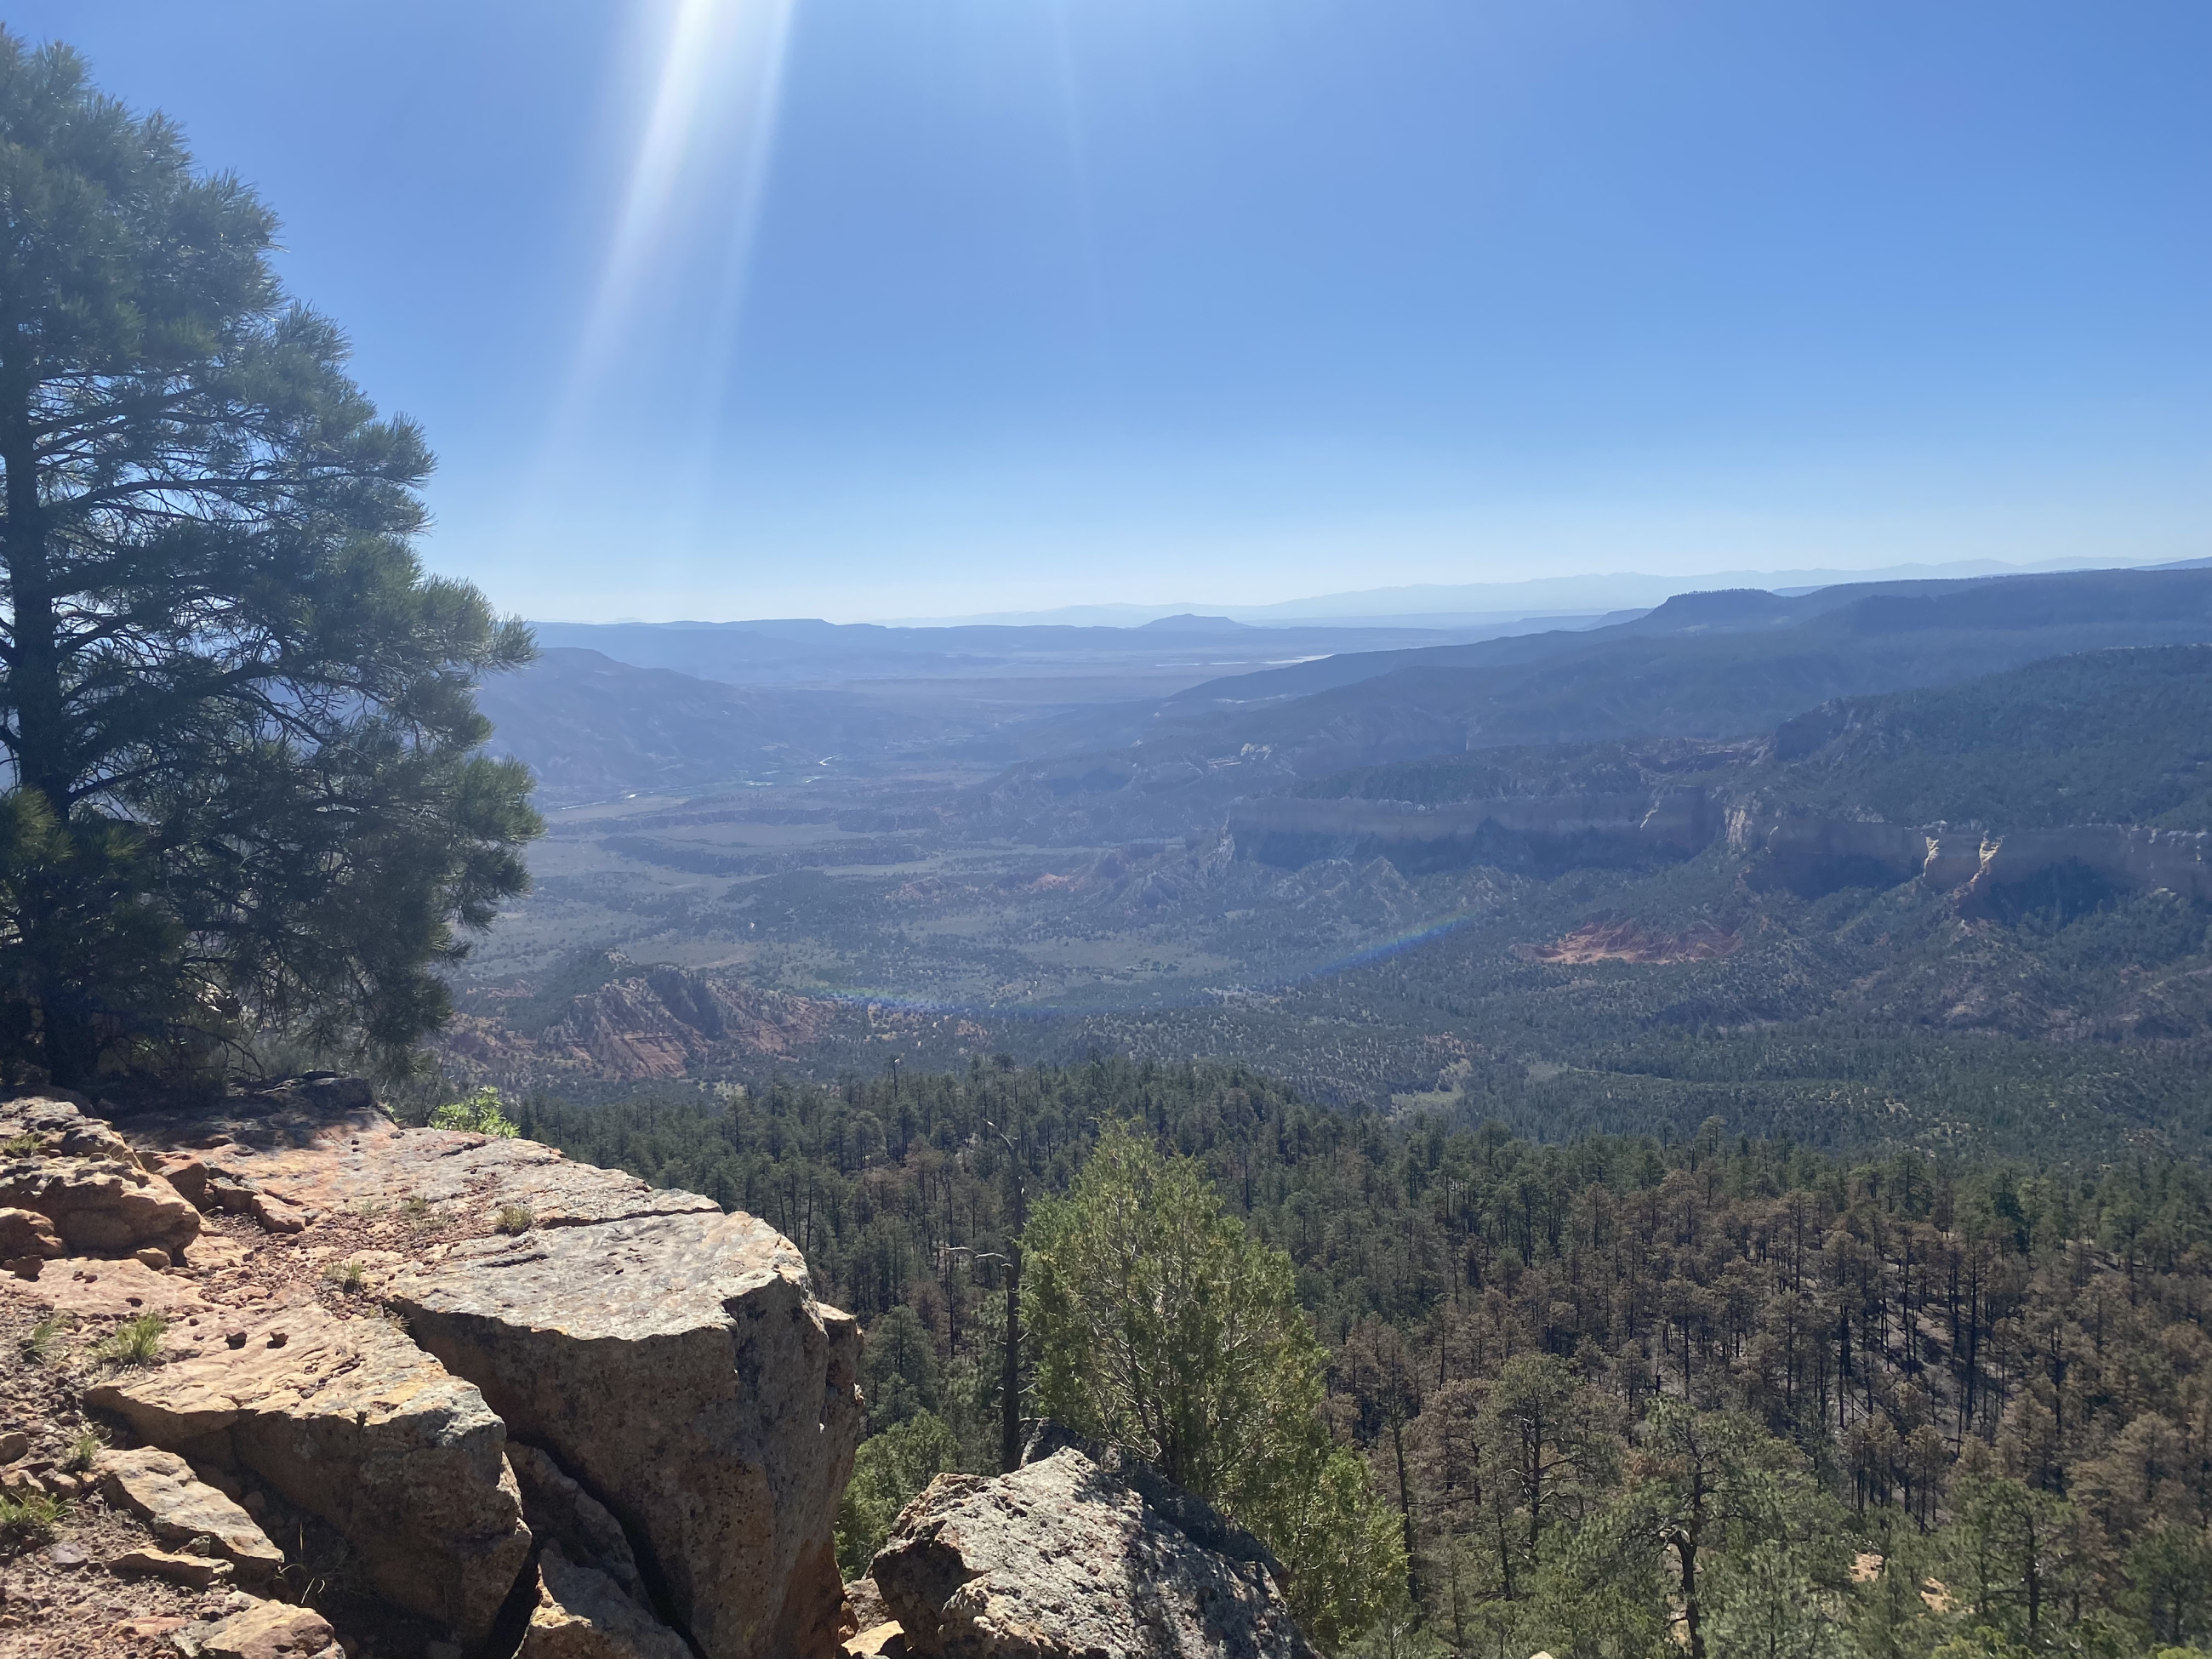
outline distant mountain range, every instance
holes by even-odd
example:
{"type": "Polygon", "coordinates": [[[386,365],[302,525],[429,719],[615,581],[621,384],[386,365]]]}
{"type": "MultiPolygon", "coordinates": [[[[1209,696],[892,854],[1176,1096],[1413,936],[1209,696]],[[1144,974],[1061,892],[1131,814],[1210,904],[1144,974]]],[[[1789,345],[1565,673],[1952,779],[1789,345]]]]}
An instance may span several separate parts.
{"type": "Polygon", "coordinates": [[[1626,571],[1499,582],[1414,585],[1336,592],[1269,605],[1197,604],[1079,605],[1048,611],[905,620],[893,625],[921,628],[967,625],[1060,625],[1128,627],[1178,612],[1209,612],[1260,627],[1309,624],[1428,627],[1480,626],[1547,614],[1586,616],[1621,610],[1649,608],[1689,592],[1748,587],[1791,593],[1826,586],[1885,581],[1942,580],[2114,568],[2112,561],[2085,558],[2021,565],[1989,559],[1893,566],[1853,571],[1822,568],[1714,571],[1676,577],[1626,571]]]}
{"type": "Polygon", "coordinates": [[[1654,608],[1561,627],[1531,622],[1477,631],[1255,628],[1220,617],[1174,616],[1137,629],[988,626],[912,629],[799,621],[718,624],[545,625],[541,662],[483,690],[501,748],[528,761],[557,800],[792,776],[795,767],[866,771],[928,756],[969,770],[1013,765],[968,802],[978,830],[1040,841],[1179,834],[1219,817],[1231,800],[1345,769],[1499,746],[1642,737],[1719,738],[1771,726],[1833,698],[1942,684],[2076,651],[2212,641],[2212,568],[2198,567],[1843,584],[1796,595],[1749,588],[1676,595],[1654,608]]]}

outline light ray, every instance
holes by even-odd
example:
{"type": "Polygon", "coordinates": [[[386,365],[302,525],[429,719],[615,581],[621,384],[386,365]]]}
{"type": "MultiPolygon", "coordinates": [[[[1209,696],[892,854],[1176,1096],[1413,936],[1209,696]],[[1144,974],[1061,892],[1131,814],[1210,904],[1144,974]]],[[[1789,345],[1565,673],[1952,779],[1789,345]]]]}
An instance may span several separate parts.
{"type": "Polygon", "coordinates": [[[581,331],[552,435],[554,448],[576,432],[590,407],[647,324],[672,320],[681,324],[699,374],[697,413],[720,399],[742,312],[743,297],[769,173],[794,0],[676,0],[666,21],[649,102],[637,138],[591,311],[581,331]]]}

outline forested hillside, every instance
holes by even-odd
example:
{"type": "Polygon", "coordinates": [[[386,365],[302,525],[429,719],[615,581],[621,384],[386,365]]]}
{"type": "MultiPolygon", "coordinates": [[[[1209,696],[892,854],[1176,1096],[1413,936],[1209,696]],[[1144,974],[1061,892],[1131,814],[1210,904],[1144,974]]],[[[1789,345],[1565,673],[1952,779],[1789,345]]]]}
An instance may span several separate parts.
{"type": "Polygon", "coordinates": [[[1632,1135],[1540,1146],[1490,1127],[1320,1109],[1243,1068],[1097,1061],[1060,1070],[979,1062],[965,1073],[611,1100],[588,1108],[538,1097],[519,1109],[525,1133],[763,1214],[803,1247],[822,1292],[865,1320],[876,1485],[918,1480],[933,1462],[995,1467],[1011,1206],[1066,1188],[1105,1122],[1126,1120],[1163,1150],[1197,1158],[1231,1212],[1295,1262],[1299,1297],[1329,1352],[1329,1413],[1339,1439],[1360,1449],[1411,1545],[1403,1601],[1376,1650],[1652,1652],[1694,1603],[1711,1652],[1994,1655],[2024,1649],[2122,1654],[2202,1638],[2212,1622],[2212,1182],[2197,1164],[2137,1158],[2093,1167],[1905,1152],[1863,1162],[1742,1136],[1717,1119],[1675,1144],[1632,1135]],[[1698,1526],[1696,1584],[1686,1587],[1679,1540],[1698,1526]]]}
{"type": "Polygon", "coordinates": [[[1845,701],[1784,724],[1775,735],[1769,764],[1747,781],[1778,787],[1794,805],[1871,816],[1901,823],[1974,823],[2004,830],[2098,821],[2191,830],[2212,828],[2212,647],[2179,646],[2103,651],[2066,656],[1958,684],[1845,701]]]}
{"type": "Polygon", "coordinates": [[[1382,800],[1432,805],[1528,795],[1568,795],[1707,786],[1778,805],[1911,825],[1974,823],[2001,831],[2103,821],[2185,830],[2212,828],[2212,646],[2172,646],[2082,652],[1956,684],[1836,700],[1763,732],[1722,741],[1657,738],[1500,748],[1358,769],[1302,781],[1290,792],[1299,798],[1382,800]]]}

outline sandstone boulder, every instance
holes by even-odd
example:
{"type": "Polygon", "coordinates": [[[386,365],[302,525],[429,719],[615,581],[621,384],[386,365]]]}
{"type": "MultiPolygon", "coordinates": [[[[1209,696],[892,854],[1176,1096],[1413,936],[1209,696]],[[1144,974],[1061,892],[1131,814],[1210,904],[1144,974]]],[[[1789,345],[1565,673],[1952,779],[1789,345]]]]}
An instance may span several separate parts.
{"type": "Polygon", "coordinates": [[[283,1565],[283,1555],[245,1510],[226,1495],[198,1480],[184,1457],[152,1448],[105,1451],[95,1461],[93,1472],[109,1505],[141,1516],[158,1538],[174,1544],[207,1538],[216,1553],[234,1564],[244,1578],[264,1578],[283,1565]]]}
{"type": "Polygon", "coordinates": [[[1312,1653],[1264,1565],[1222,1554],[1191,1535],[1229,1528],[1196,1521],[1204,1509],[1180,1493],[1179,1520],[1072,1445],[1002,1477],[940,1475],[904,1512],[870,1571],[910,1651],[922,1659],[1310,1659],[1312,1653]]]}
{"type": "Polygon", "coordinates": [[[1111,1476],[1133,1488],[1152,1512],[1182,1533],[1200,1548],[1237,1562],[1261,1566],[1279,1587],[1287,1585],[1288,1575],[1277,1558],[1252,1534],[1230,1522],[1209,1504],[1182,1490],[1146,1463],[1112,1445],[1081,1436],[1050,1419],[1031,1424],[1020,1455],[1024,1467],[1072,1448],[1111,1476]]]}
{"type": "Polygon", "coordinates": [[[746,1215],[667,1212],[666,1194],[597,1194],[568,1174],[540,1170],[575,1219],[648,1196],[655,1201],[629,1218],[538,1229],[519,1238],[480,1237],[450,1247],[395,1276],[384,1292],[422,1345],[477,1386],[517,1436],[545,1446],[649,1550],[672,1613],[707,1659],[812,1659],[835,1652],[842,1595],[830,1530],[863,1419],[856,1384],[859,1334],[850,1316],[816,1302],[799,1253],[766,1224],[746,1215]]]}
{"type": "Polygon", "coordinates": [[[342,1653],[329,1622],[313,1609],[275,1601],[264,1601],[226,1617],[186,1625],[171,1633],[170,1642],[189,1659],[337,1659],[342,1653]]]}
{"type": "Polygon", "coordinates": [[[539,1598],[516,1659],[696,1659],[690,1647],[678,1633],[652,1617],[604,1571],[569,1561],[557,1542],[548,1542],[540,1557],[539,1598]]]}
{"type": "Polygon", "coordinates": [[[117,1378],[88,1390],[88,1403],[121,1413],[154,1445],[252,1470],[290,1502],[331,1522],[361,1553],[379,1592],[397,1605],[451,1624],[472,1644],[482,1640],[525,1565],[532,1543],[505,1452],[506,1430],[474,1386],[453,1376],[382,1318],[339,1319],[310,1304],[271,1310],[243,1324],[239,1346],[220,1346],[141,1376],[117,1378]]]}
{"type": "Polygon", "coordinates": [[[127,1140],[107,1121],[88,1110],[82,1097],[57,1092],[19,1096],[0,1102],[0,1141],[21,1146],[35,1139],[39,1146],[27,1156],[79,1158],[133,1164],[138,1162],[127,1140]]]}
{"type": "Polygon", "coordinates": [[[67,1248],[46,1216],[27,1209],[0,1206],[0,1262],[22,1257],[53,1258],[64,1255],[67,1248]]]}
{"type": "MultiPolygon", "coordinates": [[[[396,1127],[350,1079],[311,1077],[167,1116],[142,1113],[128,1124],[143,1158],[191,1184],[204,1204],[258,1217],[265,1229],[346,1211],[366,1216],[416,1203],[470,1237],[410,1261],[378,1260],[365,1274],[365,1291],[404,1317],[412,1339],[444,1363],[440,1376],[471,1384],[519,1439],[508,1447],[533,1525],[558,1547],[565,1568],[594,1572],[634,1607],[667,1617],[704,1659],[825,1659],[836,1650],[842,1599],[830,1528],[863,1419],[856,1389],[858,1331],[848,1316],[816,1303],[799,1253],[769,1227],[696,1194],[661,1190],[528,1141],[396,1127]],[[520,1237],[490,1237],[493,1217],[510,1204],[529,1210],[534,1224],[520,1237]]],[[[228,1385],[199,1378],[190,1386],[132,1388],[139,1413],[174,1419],[149,1438],[203,1455],[191,1435],[208,1435],[250,1467],[271,1455],[233,1407],[228,1385]]],[[[304,1410],[341,1385],[334,1359],[301,1393],[304,1410]]],[[[277,1398],[275,1382],[244,1390],[238,1404],[277,1398]]],[[[579,1620],[553,1620],[580,1640],[579,1620]]]]}
{"type": "Polygon", "coordinates": [[[165,1180],[142,1169],[139,1158],[108,1124],[82,1113],[71,1101],[31,1096],[0,1103],[0,1143],[20,1149],[0,1160],[0,1207],[30,1212],[45,1219],[53,1233],[71,1249],[121,1255],[150,1244],[179,1256],[200,1231],[200,1213],[165,1180]]]}
{"type": "Polygon", "coordinates": [[[865,1576],[845,1584],[846,1611],[845,1624],[855,1635],[891,1620],[892,1617],[873,1578],[865,1576]]]}
{"type": "Polygon", "coordinates": [[[167,1181],[188,1201],[204,1211],[208,1206],[209,1171],[204,1159],[191,1152],[141,1153],[141,1162],[152,1172],[167,1181]]]}

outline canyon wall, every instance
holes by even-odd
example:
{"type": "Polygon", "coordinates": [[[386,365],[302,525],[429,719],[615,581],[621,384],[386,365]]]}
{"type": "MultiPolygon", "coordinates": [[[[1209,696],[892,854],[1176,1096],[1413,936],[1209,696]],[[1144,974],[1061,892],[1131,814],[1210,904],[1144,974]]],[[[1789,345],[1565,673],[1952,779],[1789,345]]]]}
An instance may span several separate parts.
{"type": "Polygon", "coordinates": [[[1388,859],[1408,872],[1486,865],[1548,875],[1575,866],[1643,867],[1687,860],[1723,837],[1733,849],[1755,858],[1758,880],[1810,893],[1851,886],[1891,886],[1917,879],[1939,890],[1959,890],[1969,907],[2056,874],[2091,879],[2125,891],[2163,888],[2193,900],[2212,901],[2212,836],[2109,823],[1986,833],[1771,810],[1753,802],[1730,802],[1701,787],[1627,793],[1507,798],[1437,805],[1346,798],[1269,797],[1237,803],[1227,823],[1240,857],[1290,868],[1322,859],[1388,859]]]}

